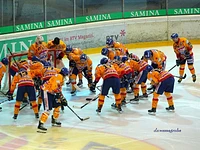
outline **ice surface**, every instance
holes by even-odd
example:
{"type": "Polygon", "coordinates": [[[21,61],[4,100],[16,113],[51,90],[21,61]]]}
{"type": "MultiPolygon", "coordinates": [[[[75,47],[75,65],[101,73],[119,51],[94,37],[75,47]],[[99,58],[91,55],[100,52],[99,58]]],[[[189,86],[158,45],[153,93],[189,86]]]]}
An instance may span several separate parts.
{"type": "MultiPolygon", "coordinates": [[[[88,97],[94,98],[95,94],[90,93],[85,79],[83,80],[84,84],[82,90],[77,92],[76,96],[70,96],[70,86],[63,86],[63,93],[67,99],[70,107],[82,118],[89,117],[91,119],[84,121],[80,121],[66,106],[64,113],[61,113],[59,120],[63,123],[61,128],[51,127],[50,120],[50,116],[45,125],[49,131],[45,134],[36,133],[38,121],[34,117],[33,111],[27,106],[21,111],[16,122],[12,119],[15,101],[6,102],[0,105],[4,109],[0,113],[0,149],[64,149],[71,150],[102,149],[122,149],[126,150],[145,149],[186,150],[199,150],[200,144],[200,85],[199,83],[200,45],[194,45],[195,66],[197,77],[196,83],[192,82],[191,75],[186,65],[185,73],[187,74],[187,78],[183,80],[181,84],[178,84],[176,79],[174,94],[173,94],[176,112],[167,112],[165,109],[168,105],[167,101],[164,96],[160,96],[159,99],[156,116],[148,115],[147,110],[151,108],[151,101],[152,95],[146,100],[140,100],[139,104],[127,104],[127,106],[123,108],[123,113],[119,114],[116,110],[111,109],[110,105],[114,102],[114,97],[110,91],[109,98],[106,98],[101,115],[96,115],[97,101],[92,102],[82,109],[74,109],[72,105],[81,106],[88,102],[84,99],[88,97]],[[156,130],[178,130],[180,132],[156,132],[156,130]]],[[[154,47],[164,52],[167,56],[167,70],[168,70],[175,65],[175,55],[172,48],[173,47],[166,46],[162,47],[154,47]]],[[[102,57],[100,54],[88,55],[93,61],[93,67],[95,68],[102,57]]],[[[141,57],[146,48],[139,49],[129,50],[141,57]]],[[[178,67],[177,67],[170,72],[173,74],[178,76],[178,67]]],[[[133,94],[128,94],[127,99],[133,98],[133,94]]],[[[68,66],[68,60],[64,59],[66,66],[68,66]]],[[[0,101],[6,100],[1,96],[0,101]]],[[[100,92],[97,90],[96,95],[100,92]]],[[[102,81],[101,82],[97,85],[101,85],[102,81]]]]}

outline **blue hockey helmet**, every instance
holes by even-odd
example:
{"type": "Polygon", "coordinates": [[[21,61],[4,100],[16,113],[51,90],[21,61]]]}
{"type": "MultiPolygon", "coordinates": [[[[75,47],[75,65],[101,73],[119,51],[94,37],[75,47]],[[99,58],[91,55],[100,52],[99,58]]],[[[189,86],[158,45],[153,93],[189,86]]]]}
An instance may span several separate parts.
{"type": "Polygon", "coordinates": [[[120,56],[114,56],[114,60],[118,61],[122,61],[121,60],[120,56]]]}
{"type": "Polygon", "coordinates": [[[87,59],[87,55],[85,54],[81,54],[80,59],[82,61],[86,61],[87,59]]]}
{"type": "Polygon", "coordinates": [[[108,62],[108,58],[105,57],[100,60],[100,64],[106,64],[108,62]]]}
{"type": "Polygon", "coordinates": [[[113,39],[109,38],[106,40],[106,44],[109,45],[113,45],[114,42],[113,39]]]}
{"type": "Polygon", "coordinates": [[[121,62],[126,62],[128,59],[129,58],[125,55],[126,56],[122,56],[121,60],[123,61],[121,62]]]}
{"type": "Polygon", "coordinates": [[[107,49],[109,48],[103,48],[101,52],[102,55],[106,56],[107,55],[109,50],[107,49]]]}
{"type": "Polygon", "coordinates": [[[152,57],[153,54],[151,50],[147,50],[144,52],[144,56],[146,59],[150,59],[148,58],[152,57]]]}
{"type": "Polygon", "coordinates": [[[69,73],[68,69],[65,67],[63,67],[60,72],[60,74],[64,75],[62,76],[67,76],[69,73]]]}
{"type": "Polygon", "coordinates": [[[32,59],[32,61],[40,61],[40,60],[37,56],[33,56],[32,59]]]}
{"type": "Polygon", "coordinates": [[[8,61],[9,63],[8,58],[4,57],[6,58],[4,58],[0,61],[5,65],[8,65],[8,61]]]}
{"type": "Polygon", "coordinates": [[[49,61],[45,61],[43,64],[45,68],[51,67],[51,63],[49,61]]]}
{"type": "Polygon", "coordinates": [[[72,52],[72,48],[73,49],[71,45],[67,45],[66,49],[66,53],[68,53],[72,52]]]}
{"type": "Polygon", "coordinates": [[[177,33],[173,33],[171,36],[172,39],[177,38],[179,37],[177,33]]]}

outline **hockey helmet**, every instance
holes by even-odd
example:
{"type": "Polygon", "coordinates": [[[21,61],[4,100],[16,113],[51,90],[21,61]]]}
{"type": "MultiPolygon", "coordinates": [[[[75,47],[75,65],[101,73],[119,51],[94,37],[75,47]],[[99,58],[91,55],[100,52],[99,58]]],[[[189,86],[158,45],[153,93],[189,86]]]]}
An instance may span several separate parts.
{"type": "Polygon", "coordinates": [[[82,62],[86,61],[87,59],[87,55],[85,54],[81,54],[80,59],[82,62]]]}
{"type": "Polygon", "coordinates": [[[9,63],[8,58],[4,57],[6,58],[4,58],[0,61],[5,65],[8,65],[8,61],[9,63]]]}
{"type": "Polygon", "coordinates": [[[107,49],[109,48],[103,48],[101,52],[102,55],[106,56],[107,55],[109,50],[107,49]]]}
{"type": "Polygon", "coordinates": [[[68,53],[72,52],[72,46],[71,45],[67,45],[66,49],[66,53],[68,53]]]}
{"type": "Polygon", "coordinates": [[[32,59],[32,61],[40,61],[40,60],[37,56],[33,56],[32,59]]]}
{"type": "Polygon", "coordinates": [[[62,76],[67,76],[69,73],[68,69],[65,67],[63,67],[60,72],[60,74],[64,75],[62,76]]]}
{"type": "Polygon", "coordinates": [[[109,60],[105,57],[100,60],[100,64],[106,64],[108,61],[109,60]]]}
{"type": "Polygon", "coordinates": [[[171,36],[172,39],[178,38],[179,37],[177,33],[173,33],[171,36]]]}
{"type": "Polygon", "coordinates": [[[60,39],[57,37],[55,37],[53,41],[54,44],[56,45],[60,44],[60,39]]]}
{"type": "Polygon", "coordinates": [[[112,46],[114,42],[113,39],[109,38],[106,40],[106,44],[110,46],[111,44],[112,46]]]}
{"type": "Polygon", "coordinates": [[[35,43],[41,44],[44,40],[43,36],[39,35],[37,36],[35,41],[37,42],[35,43]]]}
{"type": "Polygon", "coordinates": [[[148,59],[152,57],[153,55],[152,51],[150,50],[146,50],[144,53],[144,58],[148,59]]]}
{"type": "Polygon", "coordinates": [[[121,62],[126,62],[128,59],[129,58],[125,55],[126,56],[122,56],[121,60],[123,61],[121,62]]]}

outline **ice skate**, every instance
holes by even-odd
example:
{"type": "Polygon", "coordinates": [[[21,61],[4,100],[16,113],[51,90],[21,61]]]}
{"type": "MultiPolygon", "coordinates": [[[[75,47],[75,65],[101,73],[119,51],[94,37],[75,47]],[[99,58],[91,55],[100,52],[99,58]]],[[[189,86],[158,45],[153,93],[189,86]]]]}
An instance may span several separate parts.
{"type": "Polygon", "coordinates": [[[37,113],[35,113],[35,118],[38,119],[39,118],[39,114],[37,113]]]}
{"type": "Polygon", "coordinates": [[[72,96],[76,95],[76,90],[73,90],[70,92],[72,96]]]}
{"type": "Polygon", "coordinates": [[[135,98],[134,99],[130,99],[130,103],[133,104],[138,104],[139,102],[139,96],[135,96],[135,98]]]}
{"type": "Polygon", "coordinates": [[[112,110],[113,109],[117,109],[117,107],[115,103],[114,103],[112,104],[111,105],[112,110]]]}
{"type": "Polygon", "coordinates": [[[44,124],[39,121],[39,124],[37,128],[38,128],[37,132],[42,133],[46,133],[47,132],[47,128],[44,127],[44,124]]]}
{"type": "Polygon", "coordinates": [[[99,106],[96,110],[97,114],[100,114],[101,112],[102,106],[99,106]]]}
{"type": "Polygon", "coordinates": [[[146,93],[142,94],[144,95],[139,96],[139,98],[148,98],[148,94],[146,93]]]}
{"type": "Polygon", "coordinates": [[[61,122],[60,122],[53,118],[53,114],[52,117],[52,121],[51,119],[52,126],[61,127],[61,122]]]}
{"type": "Polygon", "coordinates": [[[148,110],[148,113],[151,115],[155,115],[156,113],[156,108],[151,108],[153,109],[148,110]]]}
{"type": "Polygon", "coordinates": [[[126,107],[126,100],[124,100],[126,99],[122,100],[121,105],[124,107],[126,107]]]}
{"type": "Polygon", "coordinates": [[[14,114],[13,119],[16,120],[18,116],[17,114],[14,114]]]}
{"type": "Polygon", "coordinates": [[[122,111],[121,104],[118,104],[117,109],[118,112],[121,113],[122,113],[122,111]]]}
{"type": "Polygon", "coordinates": [[[77,85],[77,86],[82,87],[83,85],[82,79],[81,81],[80,79],[77,85]]]}
{"type": "Polygon", "coordinates": [[[193,73],[192,78],[193,82],[197,81],[196,80],[196,75],[194,74],[193,73]]]}
{"type": "Polygon", "coordinates": [[[71,80],[68,80],[66,83],[67,87],[68,86],[71,84],[71,80]]]}
{"type": "Polygon", "coordinates": [[[175,110],[174,105],[167,107],[166,110],[169,111],[173,112],[175,110]]]}

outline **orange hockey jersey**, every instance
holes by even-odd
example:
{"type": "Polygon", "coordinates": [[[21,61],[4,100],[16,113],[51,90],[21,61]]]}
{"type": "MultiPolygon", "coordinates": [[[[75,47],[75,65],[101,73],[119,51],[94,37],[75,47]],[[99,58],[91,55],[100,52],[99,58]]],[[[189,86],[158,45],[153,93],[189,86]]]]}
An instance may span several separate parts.
{"type": "Polygon", "coordinates": [[[185,55],[186,52],[189,52],[190,56],[193,56],[192,48],[194,47],[192,45],[186,38],[182,37],[181,39],[180,37],[177,43],[175,42],[174,41],[173,47],[175,54],[176,52],[176,57],[180,59],[184,59],[186,58],[185,55]]]}
{"type": "Polygon", "coordinates": [[[25,86],[34,86],[34,82],[32,78],[36,77],[35,76],[34,74],[29,71],[27,71],[27,75],[25,75],[21,77],[20,74],[17,73],[12,80],[11,86],[10,89],[10,93],[13,93],[15,89],[17,84],[18,84],[18,87],[25,86]]]}
{"type": "Polygon", "coordinates": [[[28,59],[31,60],[33,56],[38,56],[36,57],[40,58],[40,54],[42,50],[47,49],[47,46],[45,42],[42,42],[42,44],[37,44],[36,42],[30,46],[28,52],[28,59]]]}
{"type": "Polygon", "coordinates": [[[3,77],[6,72],[6,67],[1,61],[0,64],[0,84],[3,77]]]}
{"type": "Polygon", "coordinates": [[[98,65],[95,70],[95,81],[97,82],[101,79],[99,78],[103,78],[104,80],[111,77],[115,77],[119,78],[119,76],[117,72],[114,67],[115,66],[109,65],[98,65]]]}
{"type": "Polygon", "coordinates": [[[147,76],[148,79],[154,84],[158,84],[158,83],[163,81],[170,77],[172,77],[174,76],[170,73],[166,71],[164,71],[160,72],[160,73],[156,71],[151,71],[153,72],[149,72],[147,76]]]}
{"type": "Polygon", "coordinates": [[[57,75],[53,76],[41,86],[42,90],[46,91],[52,94],[59,93],[62,91],[62,86],[64,83],[64,77],[60,74],[55,74],[57,75]]]}

